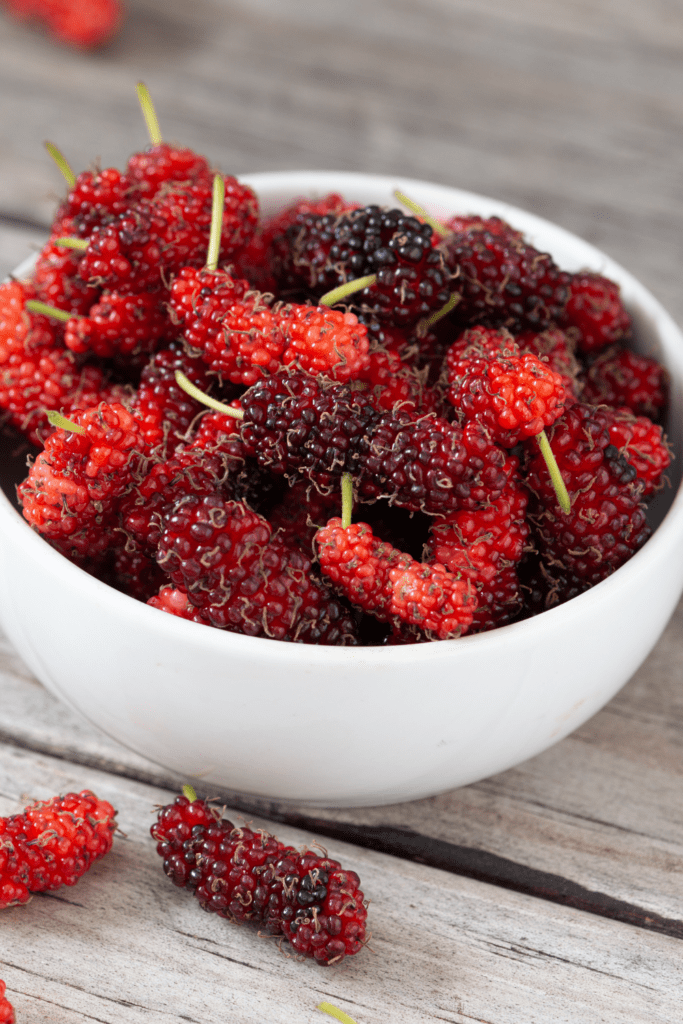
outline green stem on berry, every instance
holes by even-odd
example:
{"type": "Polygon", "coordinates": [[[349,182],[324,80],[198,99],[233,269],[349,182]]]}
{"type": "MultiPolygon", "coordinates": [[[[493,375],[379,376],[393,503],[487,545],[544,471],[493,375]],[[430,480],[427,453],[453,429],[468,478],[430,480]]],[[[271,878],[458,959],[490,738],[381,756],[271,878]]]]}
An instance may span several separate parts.
{"type": "Polygon", "coordinates": [[[377,277],[373,274],[350,281],[349,281],[326,293],[318,301],[318,305],[333,306],[342,301],[347,297],[375,284],[377,277]]]}
{"type": "Polygon", "coordinates": [[[51,142],[45,140],[44,146],[61,172],[69,187],[72,189],[76,182],[76,177],[66,159],[59,149],[51,142]]]}
{"type": "Polygon", "coordinates": [[[335,1018],[343,1024],[357,1024],[348,1014],[331,1004],[326,1002],[321,1002],[316,1008],[329,1015],[335,1018]]]}
{"type": "Polygon", "coordinates": [[[417,330],[419,334],[424,333],[435,324],[444,317],[460,302],[462,297],[460,293],[453,292],[446,303],[441,308],[419,322],[417,330]]]}
{"type": "Polygon", "coordinates": [[[244,414],[242,410],[236,409],[221,402],[209,396],[203,392],[194,384],[189,379],[181,370],[175,370],[175,379],[178,386],[194,399],[210,408],[239,420],[244,419],[244,414]]]}
{"type": "Polygon", "coordinates": [[[192,786],[188,785],[182,785],[182,793],[191,803],[197,801],[197,796],[196,792],[192,786]]]}
{"type": "Polygon", "coordinates": [[[136,88],[138,98],[142,111],[152,145],[157,147],[162,141],[162,136],[156,113],[149,91],[143,82],[138,82],[136,88]]]}
{"type": "Polygon", "coordinates": [[[79,434],[85,434],[86,432],[84,428],[63,416],[63,415],[55,410],[49,410],[47,413],[47,418],[50,424],[56,428],[61,429],[79,434]]]}
{"type": "Polygon", "coordinates": [[[544,429],[539,434],[535,435],[541,452],[546,463],[552,484],[554,489],[561,509],[565,514],[569,514],[571,507],[571,501],[569,495],[547,437],[544,429]]]}
{"type": "Polygon", "coordinates": [[[71,319],[74,315],[73,313],[50,306],[38,300],[27,300],[24,307],[30,312],[50,317],[50,318],[65,322],[71,319]]]}
{"type": "Polygon", "coordinates": [[[341,480],[341,520],[342,528],[346,529],[350,526],[352,521],[353,499],[353,482],[351,474],[343,473],[341,480]]]}
{"type": "Polygon", "coordinates": [[[225,181],[221,174],[215,174],[213,181],[212,210],[209,241],[206,265],[206,270],[212,272],[216,271],[218,263],[222,235],[225,194],[225,181]]]}
{"type": "Polygon", "coordinates": [[[438,234],[444,239],[453,233],[443,224],[430,215],[426,210],[399,190],[394,190],[394,197],[433,229],[438,234]]]}
{"type": "Polygon", "coordinates": [[[84,239],[72,237],[61,237],[53,240],[53,244],[61,247],[84,251],[87,250],[89,243],[87,239],[84,239]]]}

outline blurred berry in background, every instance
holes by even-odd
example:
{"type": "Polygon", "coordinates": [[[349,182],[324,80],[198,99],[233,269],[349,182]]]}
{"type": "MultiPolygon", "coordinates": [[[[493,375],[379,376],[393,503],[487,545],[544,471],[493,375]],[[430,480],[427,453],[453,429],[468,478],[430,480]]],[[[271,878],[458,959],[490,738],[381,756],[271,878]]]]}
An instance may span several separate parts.
{"type": "Polygon", "coordinates": [[[123,21],[124,13],[120,0],[0,0],[0,5],[4,6],[15,18],[41,24],[58,41],[80,48],[88,49],[98,47],[113,37],[123,21]]]}

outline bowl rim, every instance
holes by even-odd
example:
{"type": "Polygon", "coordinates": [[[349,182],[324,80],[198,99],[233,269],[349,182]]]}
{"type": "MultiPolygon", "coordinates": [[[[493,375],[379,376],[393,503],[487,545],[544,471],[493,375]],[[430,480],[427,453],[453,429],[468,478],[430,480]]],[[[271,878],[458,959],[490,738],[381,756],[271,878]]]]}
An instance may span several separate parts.
{"type": "MultiPolygon", "coordinates": [[[[23,518],[0,489],[0,521],[5,517],[9,531],[19,530],[15,542],[28,545],[29,552],[38,560],[44,559],[55,575],[64,575],[65,583],[79,591],[91,592],[112,603],[112,610],[121,618],[148,617],[150,630],[174,638],[183,637],[197,646],[214,648],[219,653],[249,653],[263,661],[298,662],[303,658],[326,667],[337,658],[344,664],[360,660],[372,663],[417,662],[446,654],[457,658],[456,650],[470,651],[480,646],[494,650],[512,636],[520,640],[537,632],[539,620],[558,625],[565,619],[569,622],[583,609],[588,613],[591,604],[609,599],[609,588],[617,588],[646,568],[646,562],[661,557],[674,536],[683,531],[683,484],[682,480],[663,519],[646,543],[612,575],[570,601],[532,617],[479,634],[425,644],[390,646],[335,646],[300,644],[245,635],[212,628],[155,609],[91,576],[51,547],[23,518]]],[[[640,302],[656,325],[657,337],[666,339],[668,363],[678,363],[678,377],[683,385],[683,334],[656,297],[627,270],[602,251],[553,222],[505,202],[449,186],[400,176],[328,171],[305,171],[262,172],[240,175],[239,180],[256,191],[276,188],[291,198],[370,185],[378,189],[422,192],[426,190],[452,207],[453,201],[471,204],[471,208],[520,223],[526,236],[536,231],[552,233],[573,248],[578,244],[586,255],[586,266],[617,280],[631,302],[640,302]]],[[[28,257],[11,273],[11,278],[28,275],[38,255],[28,257]]]]}

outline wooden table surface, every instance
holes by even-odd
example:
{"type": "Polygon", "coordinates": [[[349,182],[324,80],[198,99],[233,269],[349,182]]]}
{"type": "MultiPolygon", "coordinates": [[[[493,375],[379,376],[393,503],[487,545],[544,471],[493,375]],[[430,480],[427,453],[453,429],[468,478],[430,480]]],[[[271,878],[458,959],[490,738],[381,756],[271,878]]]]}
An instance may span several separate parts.
{"type": "MultiPolygon", "coordinates": [[[[149,833],[153,805],[167,802],[182,782],[110,740],[47,695],[6,642],[0,645],[0,814],[14,813],[30,798],[89,787],[116,805],[124,835],[76,888],[45,895],[0,915],[0,970],[21,1023],[276,1024],[325,1021],[316,1003],[330,1001],[362,1023],[439,1021],[492,1024],[673,1024],[682,1020],[683,962],[683,605],[679,608],[654,652],[620,694],[587,724],[549,751],[495,778],[427,800],[384,808],[313,810],[221,793],[233,815],[262,824],[290,843],[320,843],[360,874],[370,902],[371,948],[329,971],[285,957],[273,942],[200,912],[192,899],[166,882],[149,833]]],[[[199,148],[226,172],[312,168],[346,169],[422,177],[501,198],[546,216],[595,243],[639,277],[683,324],[683,203],[683,7],[666,0],[443,0],[322,3],[311,0],[129,0],[129,17],[118,39],[97,55],[71,52],[0,16],[0,273],[6,273],[41,243],[62,185],[41,144],[47,138],[58,144],[76,170],[98,161],[119,166],[146,141],[133,86],[142,78],[154,96],[165,137],[199,148]]]]}

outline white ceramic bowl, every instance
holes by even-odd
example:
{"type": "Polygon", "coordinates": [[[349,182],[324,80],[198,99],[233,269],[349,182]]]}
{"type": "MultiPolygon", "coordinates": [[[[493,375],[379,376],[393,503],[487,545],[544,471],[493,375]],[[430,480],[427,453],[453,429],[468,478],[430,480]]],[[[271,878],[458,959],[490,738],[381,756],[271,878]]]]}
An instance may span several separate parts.
{"type": "MultiPolygon", "coordinates": [[[[459,640],[390,648],[334,648],[297,645],[221,632],[167,615],[115,591],[68,562],[32,531],[6,499],[0,497],[0,618],[13,644],[44,686],[116,740],[171,770],[246,794],[330,806],[383,804],[428,796],[484,778],[535,755],[567,735],[606,703],[637,669],[659,637],[683,588],[683,498],[676,469],[673,489],[657,500],[651,513],[660,524],[647,544],[614,575],[579,597],[536,618],[459,640]]],[[[436,215],[474,212],[506,218],[567,271],[588,267],[618,281],[634,319],[639,350],[663,360],[671,375],[670,439],[680,462],[683,446],[683,336],[653,296],[623,269],[593,247],[551,223],[494,200],[440,186],[405,179],[343,173],[304,172],[246,175],[269,214],[294,197],[337,191],[354,200],[396,206],[391,192],[398,187],[436,215]]]]}

